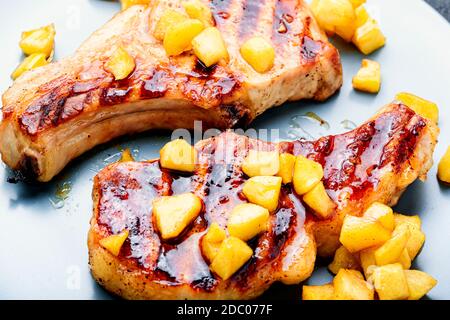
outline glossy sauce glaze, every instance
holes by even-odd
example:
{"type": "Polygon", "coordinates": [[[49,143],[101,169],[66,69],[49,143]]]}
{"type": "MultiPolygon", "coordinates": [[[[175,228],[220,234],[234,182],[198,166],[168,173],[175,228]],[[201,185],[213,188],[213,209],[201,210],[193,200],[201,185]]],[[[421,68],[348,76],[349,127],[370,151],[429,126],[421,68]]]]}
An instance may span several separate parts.
{"type": "MultiPolygon", "coordinates": [[[[392,111],[382,114],[347,134],[324,137],[315,141],[305,141],[283,142],[278,145],[250,139],[228,132],[211,139],[203,141],[196,145],[199,154],[197,171],[192,175],[182,175],[160,168],[158,161],[114,164],[98,174],[94,190],[98,190],[97,209],[97,222],[104,236],[120,232],[124,229],[130,229],[130,237],[121,253],[120,258],[133,264],[135,268],[146,270],[153,280],[170,285],[189,285],[197,290],[212,291],[220,281],[210,270],[201,252],[199,241],[211,223],[216,222],[225,230],[231,209],[239,203],[247,202],[241,188],[247,178],[241,169],[241,164],[250,149],[265,150],[277,150],[307,157],[321,163],[324,168],[324,185],[334,201],[338,204],[341,193],[348,194],[347,201],[363,201],[366,194],[375,190],[386,171],[393,172],[400,170],[417,145],[417,138],[427,122],[403,105],[396,105],[392,111]],[[152,200],[160,196],[178,194],[192,191],[203,200],[203,209],[198,218],[175,240],[161,242],[152,220],[152,200]]],[[[301,246],[300,242],[305,232],[303,225],[307,219],[315,219],[289,185],[284,185],[281,190],[278,209],[270,215],[269,230],[249,241],[255,255],[230,279],[242,290],[246,290],[251,278],[258,276],[258,270],[268,266],[275,273],[287,267],[291,258],[301,246]]]]}

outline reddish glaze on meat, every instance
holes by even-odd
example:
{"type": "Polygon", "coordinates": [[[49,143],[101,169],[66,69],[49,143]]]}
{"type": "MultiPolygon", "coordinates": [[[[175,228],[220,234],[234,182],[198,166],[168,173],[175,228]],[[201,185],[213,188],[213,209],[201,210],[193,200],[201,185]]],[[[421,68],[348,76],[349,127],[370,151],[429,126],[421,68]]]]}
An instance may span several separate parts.
{"type": "Polygon", "coordinates": [[[151,1],[149,6],[136,5],[118,14],[89,38],[72,56],[24,74],[3,94],[3,119],[0,125],[0,150],[4,162],[14,169],[20,170],[41,181],[49,181],[72,159],[93,147],[119,136],[154,129],[192,128],[196,120],[203,121],[203,128],[223,129],[248,125],[254,118],[269,108],[280,105],[287,101],[306,99],[324,100],[333,94],[342,85],[342,69],[338,52],[328,41],[302,0],[267,0],[263,1],[237,0],[202,0],[212,11],[215,26],[221,31],[231,59],[206,69],[191,51],[174,57],[168,57],[161,41],[152,37],[156,24],[167,8],[184,12],[179,0],[151,1]],[[270,71],[262,74],[255,71],[240,55],[240,46],[252,36],[262,36],[277,50],[274,65],[270,71]],[[136,67],[126,79],[118,81],[104,68],[111,54],[120,46],[134,58],[136,67]]]}
{"type": "Polygon", "coordinates": [[[230,299],[257,297],[274,282],[298,283],[308,277],[313,268],[316,254],[315,241],[322,256],[334,252],[338,243],[338,236],[343,217],[347,214],[359,215],[371,203],[378,201],[391,205],[395,204],[402,191],[417,178],[424,178],[432,163],[432,155],[438,132],[437,127],[402,104],[391,104],[376,116],[355,130],[341,135],[324,137],[316,141],[297,141],[274,144],[251,139],[228,132],[196,144],[199,157],[197,171],[192,175],[183,176],[160,168],[159,161],[120,163],[110,165],[96,176],[94,186],[94,211],[89,238],[90,261],[94,277],[109,290],[127,298],[163,299],[168,298],[217,298],[230,299]],[[269,230],[248,243],[254,251],[253,257],[226,282],[211,272],[200,250],[199,241],[211,223],[215,222],[225,229],[232,207],[247,201],[240,190],[247,178],[241,169],[241,164],[250,149],[277,150],[307,157],[321,163],[324,168],[324,185],[338,208],[330,220],[320,220],[305,206],[289,185],[283,186],[277,210],[271,214],[269,230]],[[200,215],[177,239],[166,242],[161,240],[152,220],[152,200],[160,196],[178,194],[192,191],[203,200],[203,209],[200,215]],[[130,230],[130,235],[118,258],[113,257],[97,244],[99,239],[125,230],[130,230]]]}

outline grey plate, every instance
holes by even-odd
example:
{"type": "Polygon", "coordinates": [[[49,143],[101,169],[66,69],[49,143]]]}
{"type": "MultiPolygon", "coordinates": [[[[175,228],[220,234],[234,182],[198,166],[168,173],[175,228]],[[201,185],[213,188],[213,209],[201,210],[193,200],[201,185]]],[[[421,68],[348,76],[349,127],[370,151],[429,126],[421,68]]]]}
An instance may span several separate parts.
{"type": "MultiPolygon", "coordinates": [[[[107,299],[112,297],[99,287],[89,274],[86,239],[91,215],[91,198],[92,178],[101,168],[120,157],[118,146],[132,148],[139,160],[157,157],[159,148],[170,139],[170,132],[157,132],[124,139],[97,148],[76,160],[53,182],[43,185],[10,184],[5,181],[13,174],[0,164],[0,299],[107,299]],[[55,200],[55,191],[64,183],[71,184],[71,191],[62,208],[58,209],[50,202],[55,200]]],[[[363,57],[352,46],[340,42],[336,43],[341,52],[345,74],[344,86],[338,94],[323,104],[308,102],[294,103],[269,111],[254,122],[253,128],[281,129],[281,139],[289,139],[289,124],[292,117],[313,111],[330,123],[330,130],[311,123],[302,123],[313,137],[346,131],[340,122],[347,120],[360,124],[393,98],[398,91],[409,91],[433,100],[440,105],[441,142],[437,148],[434,159],[439,160],[448,145],[446,138],[450,136],[450,97],[449,93],[450,75],[450,25],[430,7],[420,0],[369,0],[368,8],[379,21],[388,39],[387,46],[370,57],[381,63],[383,78],[382,91],[377,95],[369,95],[355,92],[351,86],[351,78],[357,71],[363,57]]],[[[54,22],[57,30],[56,59],[69,55],[78,47],[81,42],[119,10],[119,3],[98,0],[42,1],[20,0],[11,3],[0,11],[1,49],[0,57],[2,74],[0,81],[0,90],[5,90],[11,83],[9,74],[22,58],[18,44],[21,31],[54,22]]],[[[436,178],[436,166],[434,166],[426,183],[417,182],[408,189],[397,208],[401,213],[420,214],[427,237],[426,243],[414,266],[431,274],[440,282],[428,296],[433,299],[450,299],[450,213],[450,189],[440,185],[436,178]]],[[[277,285],[263,297],[294,299],[298,297],[299,287],[277,285]]],[[[330,280],[331,276],[323,267],[318,270],[308,283],[320,284],[330,280]]]]}

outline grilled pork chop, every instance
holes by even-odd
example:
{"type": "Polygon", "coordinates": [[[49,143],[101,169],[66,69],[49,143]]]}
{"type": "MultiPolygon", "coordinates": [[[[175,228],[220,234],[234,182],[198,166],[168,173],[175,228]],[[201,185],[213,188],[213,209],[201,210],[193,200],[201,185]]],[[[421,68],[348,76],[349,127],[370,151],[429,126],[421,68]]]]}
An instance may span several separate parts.
{"type": "Polygon", "coordinates": [[[339,54],[319,28],[303,0],[269,0],[263,1],[241,0],[203,0],[209,4],[217,27],[222,33],[230,55],[230,63],[204,68],[190,52],[168,59],[161,42],[152,37],[155,26],[163,12],[169,8],[181,10],[179,0],[153,0],[149,6],[135,5],[120,13],[95,33],[70,57],[27,73],[15,81],[3,96],[3,120],[0,126],[0,151],[4,162],[10,167],[24,172],[40,181],[48,181],[64,168],[69,161],[95,146],[119,136],[156,128],[170,129],[181,128],[192,128],[195,120],[202,120],[204,128],[212,127],[221,129],[245,125],[267,109],[290,100],[310,99],[323,100],[333,94],[342,85],[342,72],[339,54]],[[249,38],[258,34],[270,39],[276,51],[275,65],[269,72],[262,74],[256,72],[244,61],[239,52],[240,45],[249,38]],[[135,58],[136,68],[126,80],[117,81],[103,68],[109,57],[121,45],[135,58]]]}
{"type": "Polygon", "coordinates": [[[320,255],[330,255],[336,248],[343,217],[347,214],[361,215],[364,209],[376,201],[394,206],[404,189],[416,179],[425,177],[432,164],[432,156],[439,130],[435,124],[421,117],[405,106],[395,102],[357,129],[342,135],[324,137],[316,141],[298,141],[275,144],[254,140],[228,132],[196,144],[199,157],[198,169],[192,176],[182,176],[161,168],[158,161],[117,163],[107,167],[96,176],[93,190],[94,210],[88,242],[91,270],[96,280],[109,291],[128,299],[247,299],[257,297],[275,281],[291,284],[300,283],[312,273],[316,256],[316,242],[320,255]],[[266,232],[250,241],[255,255],[236,273],[225,282],[211,272],[202,256],[199,241],[213,221],[225,229],[230,211],[236,205],[247,201],[240,191],[246,178],[241,169],[241,164],[248,151],[256,148],[304,155],[321,163],[324,168],[324,184],[329,195],[337,205],[334,215],[328,220],[320,220],[305,207],[290,185],[282,186],[278,208],[270,217],[270,226],[266,232]],[[179,238],[170,242],[163,241],[153,228],[151,203],[155,197],[193,192],[203,200],[203,212],[179,238]],[[130,232],[119,256],[115,257],[99,245],[99,239],[121,232],[126,228],[130,232]]]}

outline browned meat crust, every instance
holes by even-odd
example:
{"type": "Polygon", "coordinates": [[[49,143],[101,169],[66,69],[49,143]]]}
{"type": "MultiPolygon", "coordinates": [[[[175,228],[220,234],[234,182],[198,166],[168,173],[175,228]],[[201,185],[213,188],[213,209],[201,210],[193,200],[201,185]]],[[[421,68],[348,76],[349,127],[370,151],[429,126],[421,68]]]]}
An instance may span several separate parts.
{"type": "Polygon", "coordinates": [[[118,14],[84,43],[73,56],[24,74],[3,94],[3,120],[0,126],[0,150],[4,162],[14,169],[28,171],[39,181],[48,181],[71,160],[94,146],[121,135],[157,128],[169,129],[192,128],[194,120],[203,120],[205,128],[212,127],[222,129],[245,125],[267,109],[290,100],[309,99],[324,100],[341,87],[342,72],[339,54],[320,30],[303,0],[271,0],[261,1],[239,0],[209,1],[216,25],[221,31],[227,44],[231,59],[230,63],[204,68],[191,53],[168,58],[160,42],[152,36],[155,25],[164,10],[180,7],[180,2],[172,0],[155,0],[148,6],[134,6],[118,14]],[[264,74],[256,73],[240,56],[239,47],[245,40],[254,35],[269,35],[276,49],[276,60],[272,70],[264,74]],[[124,47],[135,58],[136,68],[126,80],[117,81],[103,68],[111,53],[118,46],[124,47]]]}
{"type": "Polygon", "coordinates": [[[439,130],[436,125],[416,114],[404,105],[393,103],[360,127],[346,134],[324,137],[316,141],[298,141],[275,144],[254,140],[228,132],[196,144],[199,155],[199,168],[193,175],[182,176],[160,168],[159,161],[119,163],[108,166],[96,176],[93,189],[94,209],[88,243],[91,269],[96,280],[108,290],[128,299],[245,299],[257,297],[275,281],[292,284],[301,282],[311,274],[316,256],[316,241],[320,255],[332,255],[338,244],[338,236],[343,217],[347,214],[360,215],[366,207],[376,201],[392,205],[396,203],[403,190],[416,179],[425,177],[432,164],[432,156],[439,130]],[[240,168],[242,160],[255,147],[306,156],[321,163],[324,168],[324,184],[330,196],[337,205],[336,213],[328,220],[319,220],[304,205],[289,185],[283,186],[278,209],[270,215],[270,230],[250,241],[255,253],[251,260],[229,280],[223,281],[211,273],[201,254],[198,241],[210,223],[215,222],[225,228],[229,213],[235,205],[247,201],[241,193],[241,187],[246,178],[240,168]],[[192,192],[202,198],[204,204],[201,216],[176,241],[163,242],[153,228],[151,201],[157,196],[192,192]],[[131,232],[118,257],[114,257],[99,245],[98,241],[105,236],[122,231],[125,227],[131,232]]]}

